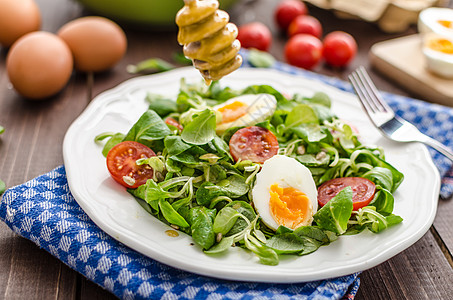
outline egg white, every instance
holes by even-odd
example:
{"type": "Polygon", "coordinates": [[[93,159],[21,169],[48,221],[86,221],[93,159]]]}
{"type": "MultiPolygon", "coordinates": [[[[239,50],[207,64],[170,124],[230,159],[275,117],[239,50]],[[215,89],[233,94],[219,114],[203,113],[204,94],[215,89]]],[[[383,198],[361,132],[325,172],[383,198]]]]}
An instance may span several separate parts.
{"type": "Polygon", "coordinates": [[[453,54],[449,54],[438,51],[432,49],[428,46],[431,40],[440,39],[444,39],[448,40],[453,44],[453,36],[449,37],[449,36],[440,35],[433,32],[424,34],[423,41],[422,52],[425,58],[426,64],[427,69],[436,74],[443,77],[448,78],[453,78],[453,54]]]}
{"type": "Polygon", "coordinates": [[[226,130],[233,127],[250,126],[263,121],[272,116],[276,109],[277,104],[277,100],[273,95],[269,94],[261,93],[263,94],[247,94],[232,98],[221,104],[214,106],[213,109],[217,112],[219,117],[218,122],[216,129],[217,133],[220,134],[226,130]],[[241,102],[247,106],[247,110],[246,114],[233,121],[226,123],[221,123],[221,114],[218,110],[235,102],[241,102]]]}
{"type": "Polygon", "coordinates": [[[317,196],[317,189],[311,173],[308,168],[303,165],[293,158],[282,155],[276,155],[265,161],[260,171],[257,175],[255,184],[252,190],[253,203],[257,212],[261,216],[262,222],[275,231],[280,225],[272,217],[269,205],[270,197],[270,186],[276,183],[283,188],[292,187],[306,194],[311,203],[312,209],[312,214],[308,216],[304,225],[311,225],[313,218],[313,214],[316,213],[318,207],[317,196]]]}
{"type": "Polygon", "coordinates": [[[434,7],[430,7],[420,12],[418,19],[417,27],[419,32],[423,34],[425,33],[434,32],[439,34],[453,36],[453,29],[445,27],[438,23],[438,20],[444,20],[453,22],[453,9],[447,8],[434,7]]]}

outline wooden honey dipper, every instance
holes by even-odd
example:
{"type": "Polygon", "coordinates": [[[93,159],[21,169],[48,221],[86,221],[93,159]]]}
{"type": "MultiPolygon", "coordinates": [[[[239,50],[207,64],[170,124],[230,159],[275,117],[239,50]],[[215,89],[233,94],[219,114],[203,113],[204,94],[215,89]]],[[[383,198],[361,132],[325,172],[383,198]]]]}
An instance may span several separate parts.
{"type": "Polygon", "coordinates": [[[208,85],[214,80],[218,80],[232,72],[240,67],[242,63],[242,58],[238,53],[240,49],[240,42],[236,38],[238,34],[238,29],[236,25],[229,22],[229,16],[227,12],[218,9],[220,3],[216,0],[184,0],[185,6],[178,11],[176,18],[176,24],[179,26],[178,39],[179,44],[183,45],[183,51],[185,56],[191,59],[195,68],[199,70],[208,85]]]}

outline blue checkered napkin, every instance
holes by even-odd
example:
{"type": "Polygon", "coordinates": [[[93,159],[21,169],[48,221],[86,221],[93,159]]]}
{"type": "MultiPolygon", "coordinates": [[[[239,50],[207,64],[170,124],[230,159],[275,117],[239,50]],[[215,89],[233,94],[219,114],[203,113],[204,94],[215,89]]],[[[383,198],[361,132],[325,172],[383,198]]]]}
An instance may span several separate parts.
{"type": "MultiPolygon", "coordinates": [[[[453,149],[453,108],[426,102],[411,98],[383,92],[382,95],[389,105],[394,109],[396,114],[415,125],[422,132],[428,135],[449,147],[453,149]]],[[[453,194],[453,173],[452,162],[447,158],[429,147],[429,150],[435,164],[439,170],[442,179],[441,183],[440,196],[444,199],[450,198],[453,194]]],[[[346,92],[355,93],[352,87],[349,83],[336,78],[326,76],[300,69],[281,62],[275,62],[272,67],[276,69],[284,72],[318,80],[333,86],[346,92]]],[[[251,67],[245,58],[244,67],[251,67]]],[[[242,54],[246,59],[248,52],[243,50],[242,54]]]]}
{"type": "Polygon", "coordinates": [[[138,253],[110,237],[95,225],[79,206],[69,191],[64,167],[60,166],[48,173],[40,176],[24,184],[12,188],[6,191],[0,204],[0,217],[13,231],[37,244],[69,266],[122,299],[243,299],[339,299],[343,297],[353,299],[357,292],[360,280],[357,274],[327,280],[296,284],[270,284],[226,281],[200,276],[164,265],[138,253]]]}

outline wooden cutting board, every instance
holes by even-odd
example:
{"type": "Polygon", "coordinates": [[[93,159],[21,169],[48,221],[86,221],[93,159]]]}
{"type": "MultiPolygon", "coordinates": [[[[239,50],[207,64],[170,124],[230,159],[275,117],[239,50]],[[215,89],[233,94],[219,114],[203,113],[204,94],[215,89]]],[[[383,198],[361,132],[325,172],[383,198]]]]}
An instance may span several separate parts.
{"type": "Polygon", "coordinates": [[[453,106],[453,79],[445,79],[429,72],[425,66],[425,61],[421,49],[421,37],[417,34],[411,35],[374,44],[370,51],[370,60],[372,65],[380,72],[400,85],[406,88],[423,100],[449,106],[453,106]]]}

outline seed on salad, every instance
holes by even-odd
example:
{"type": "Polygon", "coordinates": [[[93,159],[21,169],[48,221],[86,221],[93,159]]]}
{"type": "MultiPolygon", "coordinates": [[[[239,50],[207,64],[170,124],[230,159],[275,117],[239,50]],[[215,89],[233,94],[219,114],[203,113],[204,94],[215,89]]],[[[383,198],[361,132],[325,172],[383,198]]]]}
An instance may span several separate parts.
{"type": "Polygon", "coordinates": [[[223,236],[221,232],[219,232],[216,236],[216,242],[218,243],[222,240],[223,236]]]}
{"type": "Polygon", "coordinates": [[[297,147],[297,154],[301,155],[305,154],[306,150],[305,146],[303,145],[301,145],[297,147]]]}
{"type": "Polygon", "coordinates": [[[318,160],[324,159],[325,158],[327,154],[323,151],[322,151],[318,153],[315,158],[318,160]]]}
{"type": "Polygon", "coordinates": [[[130,176],[123,176],[123,181],[127,184],[131,186],[133,186],[135,183],[135,179],[130,176]]]}

